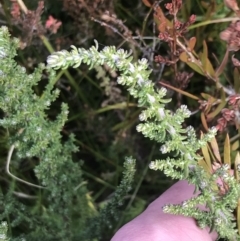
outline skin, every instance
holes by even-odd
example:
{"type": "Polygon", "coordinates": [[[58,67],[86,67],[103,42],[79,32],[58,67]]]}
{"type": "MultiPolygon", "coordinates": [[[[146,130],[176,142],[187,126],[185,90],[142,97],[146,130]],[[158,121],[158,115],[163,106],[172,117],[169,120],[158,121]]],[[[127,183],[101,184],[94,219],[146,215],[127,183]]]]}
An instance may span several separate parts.
{"type": "Polygon", "coordinates": [[[217,239],[217,234],[213,232],[214,233],[209,233],[209,229],[200,229],[193,218],[185,217],[184,216],[167,214],[163,213],[162,208],[165,204],[179,204],[188,199],[194,196],[194,186],[187,183],[187,181],[179,181],[162,194],[162,195],[150,204],[144,212],[128,223],[123,226],[114,236],[110,241],[212,241],[217,239]]]}

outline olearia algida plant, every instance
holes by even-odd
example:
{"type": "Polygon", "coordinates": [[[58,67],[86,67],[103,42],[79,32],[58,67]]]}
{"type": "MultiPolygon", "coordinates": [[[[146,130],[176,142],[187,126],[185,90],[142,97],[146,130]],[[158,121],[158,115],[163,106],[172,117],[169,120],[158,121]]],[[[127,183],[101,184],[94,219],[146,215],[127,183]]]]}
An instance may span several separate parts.
{"type": "Polygon", "coordinates": [[[172,100],[164,98],[167,91],[165,88],[156,88],[154,84],[149,78],[151,72],[148,68],[148,64],[146,59],[142,59],[135,63],[132,63],[131,53],[127,52],[122,49],[117,49],[113,46],[103,48],[100,52],[98,49],[98,42],[88,50],[73,46],[70,52],[64,50],[54,53],[48,57],[47,61],[49,69],[65,69],[71,66],[76,68],[83,63],[89,65],[90,69],[96,66],[106,64],[113,70],[118,70],[121,74],[117,81],[120,84],[126,86],[130,94],[135,98],[137,98],[139,107],[144,109],[139,116],[141,122],[137,127],[137,131],[141,132],[144,136],[157,142],[162,154],[170,153],[174,153],[174,158],[167,157],[165,160],[156,160],[151,162],[149,167],[154,170],[162,170],[166,175],[179,180],[186,179],[196,187],[196,191],[202,191],[198,196],[186,201],[180,205],[171,205],[166,204],[163,209],[165,212],[193,217],[197,220],[198,224],[201,228],[208,226],[217,231],[220,236],[232,240],[236,240],[240,237],[236,228],[235,218],[233,213],[237,206],[240,195],[240,191],[238,182],[230,172],[230,164],[225,164],[221,165],[211,174],[204,169],[199,163],[203,158],[196,152],[206,146],[208,142],[212,140],[217,133],[217,129],[213,127],[204,135],[198,139],[194,130],[191,126],[185,128],[181,127],[185,119],[189,117],[191,113],[184,104],[173,113],[165,108],[166,103],[172,100]],[[199,205],[204,205],[210,210],[204,211],[196,207],[199,205]],[[217,188],[220,180],[222,188],[217,188]]]}
{"type": "Polygon", "coordinates": [[[32,74],[27,74],[25,68],[18,65],[14,59],[19,43],[19,39],[11,39],[7,27],[1,27],[0,32],[0,86],[0,107],[2,111],[0,123],[5,140],[1,140],[9,149],[6,165],[6,171],[13,181],[8,189],[1,188],[0,197],[0,218],[2,222],[0,228],[0,240],[25,240],[93,240],[101,237],[101,230],[110,225],[112,219],[117,217],[117,208],[126,194],[130,190],[135,170],[135,160],[130,157],[126,158],[124,165],[123,178],[113,197],[103,209],[98,213],[94,206],[82,176],[81,165],[73,161],[72,154],[77,151],[74,141],[74,136],[70,135],[68,141],[63,142],[61,132],[68,115],[68,108],[67,104],[62,104],[61,112],[53,122],[48,118],[46,111],[59,94],[59,90],[53,90],[56,78],[55,71],[46,68],[44,64],[40,64],[32,74]],[[13,174],[14,169],[19,168],[20,159],[31,160],[32,157],[38,164],[34,169],[38,184],[29,183],[13,174]],[[49,80],[41,96],[35,94],[33,88],[43,77],[43,73],[49,80]],[[21,182],[31,190],[31,196],[17,190],[15,182],[21,182]],[[27,200],[41,200],[41,202],[31,206],[22,202],[18,199],[27,198],[27,200]],[[18,229],[20,224],[24,226],[24,230],[20,230],[18,236],[13,235],[12,229],[18,229]],[[78,212],[77,222],[72,217],[78,212]]]}
{"type": "MultiPolygon", "coordinates": [[[[128,157],[124,165],[125,169],[122,181],[110,202],[97,214],[81,173],[81,166],[72,160],[72,153],[77,151],[74,141],[74,136],[70,135],[68,141],[63,142],[61,138],[61,131],[67,119],[68,109],[67,104],[62,104],[62,111],[54,121],[49,120],[46,111],[59,94],[59,90],[54,90],[57,69],[76,68],[83,63],[91,68],[106,64],[113,70],[119,71],[118,84],[126,86],[131,95],[138,100],[138,104],[142,111],[139,117],[141,122],[137,127],[137,131],[157,143],[162,154],[172,155],[163,160],[155,160],[151,162],[149,167],[154,170],[161,170],[169,177],[180,180],[185,179],[196,186],[196,192],[200,191],[199,195],[179,205],[166,204],[163,208],[165,212],[193,217],[201,228],[208,226],[218,232],[219,236],[231,240],[238,240],[240,236],[238,232],[235,212],[240,196],[240,191],[238,179],[230,173],[231,166],[227,163],[220,165],[211,173],[207,171],[201,163],[206,159],[206,150],[204,158],[199,154],[199,150],[204,150],[209,142],[213,141],[218,129],[213,127],[205,134],[198,137],[193,127],[183,128],[183,122],[192,114],[185,105],[180,106],[174,113],[166,108],[166,104],[172,100],[165,98],[167,92],[166,88],[157,88],[149,78],[151,73],[146,58],[133,63],[131,53],[112,46],[98,50],[98,43],[87,50],[73,46],[71,51],[62,50],[54,53],[47,58],[47,66],[40,64],[32,74],[27,74],[25,68],[18,65],[14,58],[17,56],[18,39],[11,39],[7,27],[1,27],[0,32],[0,79],[1,83],[0,92],[0,107],[2,111],[2,117],[0,124],[4,131],[9,152],[5,170],[15,181],[9,190],[1,190],[1,212],[0,217],[2,222],[0,229],[0,240],[97,240],[101,234],[102,226],[111,224],[111,219],[116,218],[118,205],[124,195],[129,191],[135,171],[135,160],[128,157]],[[34,169],[37,178],[35,184],[29,183],[21,179],[10,172],[10,164],[18,168],[19,160],[35,158],[38,163],[34,169]],[[15,191],[15,182],[23,182],[31,187],[34,195],[40,195],[43,202],[32,209],[20,202],[16,196],[23,195],[15,191]],[[49,80],[41,96],[35,95],[33,88],[43,77],[47,76],[49,80]],[[11,235],[11,230],[21,223],[28,227],[17,237],[11,235]],[[72,214],[79,213],[78,222],[72,222],[72,214]],[[207,211],[201,210],[196,206],[200,204],[207,207],[207,211]],[[7,226],[5,221],[7,221],[9,230],[7,235],[7,226]]],[[[235,171],[238,176],[238,164],[235,171]]]]}

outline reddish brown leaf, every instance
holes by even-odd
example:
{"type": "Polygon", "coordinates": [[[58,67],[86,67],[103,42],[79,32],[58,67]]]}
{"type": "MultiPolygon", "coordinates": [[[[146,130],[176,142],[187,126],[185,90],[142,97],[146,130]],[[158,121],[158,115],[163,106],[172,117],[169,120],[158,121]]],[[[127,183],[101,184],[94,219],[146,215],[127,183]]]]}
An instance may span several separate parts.
{"type": "Polygon", "coordinates": [[[191,51],[193,51],[194,48],[196,43],[196,37],[192,37],[192,39],[191,37],[188,43],[188,46],[191,51]]]}
{"type": "Polygon", "coordinates": [[[239,10],[239,8],[236,0],[224,0],[225,5],[232,10],[235,11],[239,10]]]}
{"type": "Polygon", "coordinates": [[[153,1],[149,0],[142,0],[143,3],[148,7],[152,7],[153,3],[153,1]]]}

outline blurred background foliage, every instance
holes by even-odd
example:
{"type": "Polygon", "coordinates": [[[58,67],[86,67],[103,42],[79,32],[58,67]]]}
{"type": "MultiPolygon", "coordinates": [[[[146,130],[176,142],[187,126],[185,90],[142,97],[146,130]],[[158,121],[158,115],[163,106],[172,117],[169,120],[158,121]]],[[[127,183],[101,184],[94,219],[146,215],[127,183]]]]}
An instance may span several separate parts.
{"type": "MultiPolygon", "coordinates": [[[[116,80],[119,73],[112,71],[106,66],[90,69],[83,65],[77,69],[59,71],[55,86],[62,91],[59,97],[52,105],[48,112],[49,119],[54,119],[59,111],[61,102],[68,103],[70,112],[69,119],[62,132],[64,138],[71,133],[76,134],[76,144],[79,148],[79,152],[74,154],[75,161],[83,160],[83,173],[91,196],[96,206],[101,208],[111,197],[122,176],[124,156],[133,156],[137,161],[137,170],[133,189],[125,199],[125,203],[121,208],[122,212],[117,225],[106,234],[107,241],[118,228],[144,210],[146,206],[168,188],[174,181],[165,177],[162,173],[149,170],[148,165],[151,160],[161,158],[159,147],[136,131],[140,110],[137,106],[136,100],[132,99],[124,89],[116,84],[116,80]]],[[[17,60],[30,74],[39,62],[44,62],[51,52],[63,49],[68,49],[72,44],[78,47],[88,48],[94,44],[94,38],[98,41],[100,48],[111,45],[133,51],[134,61],[143,57],[148,59],[150,66],[153,70],[151,77],[157,88],[163,83],[184,91],[200,98],[202,91],[216,97],[219,93],[214,82],[203,75],[198,73],[182,61],[177,64],[178,71],[185,71],[192,76],[184,86],[176,80],[176,72],[172,66],[164,63],[156,63],[154,59],[156,55],[171,56],[171,51],[166,43],[158,38],[159,32],[157,19],[154,15],[155,7],[160,6],[165,17],[171,19],[164,5],[170,1],[136,0],[47,0],[43,1],[35,0],[25,0],[24,4],[32,12],[31,16],[26,17],[17,0],[1,0],[0,15],[0,25],[7,25],[12,35],[21,39],[21,46],[17,60]],[[44,7],[39,7],[40,1],[44,7]]],[[[204,40],[208,49],[208,57],[214,69],[218,67],[225,54],[226,44],[219,38],[219,34],[229,25],[229,21],[220,21],[235,14],[227,8],[222,0],[185,0],[178,14],[178,19],[184,22],[188,21],[192,14],[196,15],[196,20],[184,35],[185,39],[196,37],[195,52],[199,53],[203,48],[204,40]]],[[[169,109],[173,111],[182,104],[186,104],[194,114],[187,121],[186,125],[192,125],[198,133],[204,129],[200,116],[200,105],[198,101],[184,94],[169,88],[167,95],[173,99],[168,105],[169,109]]],[[[5,164],[7,152],[5,138],[0,132],[1,185],[5,184],[9,178],[5,172],[5,164]]],[[[35,178],[32,171],[34,164],[34,160],[30,162],[21,162],[21,176],[33,183],[35,178]]],[[[233,86],[233,64],[229,61],[220,80],[223,85],[233,86]]],[[[48,77],[44,78],[35,89],[36,93],[41,95],[48,77]]],[[[230,125],[220,136],[220,144],[226,132],[234,133],[234,126],[230,125]]],[[[20,183],[19,190],[30,195],[26,187],[20,183]]],[[[219,115],[210,120],[209,125],[216,124],[219,115]]]]}

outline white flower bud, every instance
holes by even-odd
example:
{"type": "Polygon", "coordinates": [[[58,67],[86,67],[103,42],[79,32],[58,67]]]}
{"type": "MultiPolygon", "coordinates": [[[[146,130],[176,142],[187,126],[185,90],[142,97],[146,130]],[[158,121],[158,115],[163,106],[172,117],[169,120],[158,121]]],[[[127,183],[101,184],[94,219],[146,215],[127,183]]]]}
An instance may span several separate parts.
{"type": "Polygon", "coordinates": [[[154,103],[155,102],[155,98],[149,94],[147,94],[148,99],[150,103],[154,103]]]}
{"type": "Polygon", "coordinates": [[[168,131],[172,136],[176,134],[176,130],[171,126],[169,124],[169,128],[168,131]]]}
{"type": "Polygon", "coordinates": [[[53,55],[48,56],[47,61],[48,65],[53,66],[58,63],[59,59],[59,56],[53,54],[53,55]]]}
{"type": "Polygon", "coordinates": [[[186,105],[182,105],[181,104],[180,109],[186,117],[190,117],[191,113],[190,109],[189,111],[186,105]]]}
{"type": "Polygon", "coordinates": [[[0,58],[5,58],[7,55],[6,51],[2,48],[0,48],[0,58]]]}
{"type": "Polygon", "coordinates": [[[162,145],[160,149],[160,151],[163,153],[161,154],[165,154],[169,151],[166,145],[162,145]]]}
{"type": "Polygon", "coordinates": [[[165,96],[167,92],[167,89],[165,87],[161,87],[160,91],[163,96],[165,96]]]}
{"type": "Polygon", "coordinates": [[[159,116],[161,120],[164,119],[165,115],[164,109],[163,108],[159,108],[158,111],[159,116]]]}
{"type": "Polygon", "coordinates": [[[139,86],[142,86],[144,82],[144,80],[140,74],[137,75],[138,81],[137,82],[139,86]]]}
{"type": "Polygon", "coordinates": [[[149,167],[150,169],[155,170],[156,170],[156,166],[155,162],[151,161],[153,162],[150,162],[149,167]]]}
{"type": "Polygon", "coordinates": [[[146,114],[144,112],[139,115],[139,120],[142,121],[146,120],[146,114]]]}
{"type": "Polygon", "coordinates": [[[129,68],[130,72],[134,73],[135,72],[135,68],[133,64],[131,63],[129,63],[129,68]]]}
{"type": "Polygon", "coordinates": [[[169,211],[169,207],[170,206],[166,205],[162,207],[163,212],[168,212],[169,211]]]}

